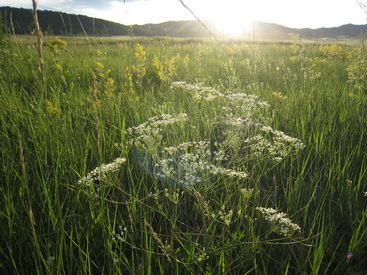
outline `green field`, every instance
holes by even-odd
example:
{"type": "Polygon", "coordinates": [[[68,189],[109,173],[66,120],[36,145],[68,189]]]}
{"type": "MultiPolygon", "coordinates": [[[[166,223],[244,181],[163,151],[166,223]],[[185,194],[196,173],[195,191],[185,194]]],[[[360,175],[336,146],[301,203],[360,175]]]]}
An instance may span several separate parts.
{"type": "Polygon", "coordinates": [[[291,42],[258,42],[160,38],[100,38],[44,37],[43,58],[44,69],[39,71],[36,38],[23,36],[2,36],[0,43],[0,274],[364,274],[367,269],[367,156],[367,55],[362,43],[336,44],[301,43],[298,36],[293,35],[291,42]]]}

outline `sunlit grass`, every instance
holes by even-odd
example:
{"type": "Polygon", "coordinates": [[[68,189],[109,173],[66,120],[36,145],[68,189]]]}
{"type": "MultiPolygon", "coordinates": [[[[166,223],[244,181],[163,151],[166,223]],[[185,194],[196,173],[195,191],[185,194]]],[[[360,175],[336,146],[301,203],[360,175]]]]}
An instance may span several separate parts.
{"type": "Polygon", "coordinates": [[[365,69],[352,67],[361,64],[362,49],[353,46],[301,43],[295,39],[293,43],[270,43],[248,44],[240,41],[217,44],[210,41],[154,38],[62,38],[68,45],[54,49],[55,36],[44,38],[45,84],[41,81],[37,72],[37,55],[34,38],[19,36],[1,45],[0,90],[0,163],[0,222],[1,226],[0,269],[2,274],[38,273],[42,274],[75,273],[98,274],[190,274],[194,273],[221,274],[324,274],[328,273],[343,274],[362,272],[366,269],[366,183],[366,96],[363,84],[365,69]]]}

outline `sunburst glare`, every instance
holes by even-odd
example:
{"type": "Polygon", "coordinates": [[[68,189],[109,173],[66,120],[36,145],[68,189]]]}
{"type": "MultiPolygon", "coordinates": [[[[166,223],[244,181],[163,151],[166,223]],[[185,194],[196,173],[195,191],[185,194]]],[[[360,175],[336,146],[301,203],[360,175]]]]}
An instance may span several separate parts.
{"type": "Polygon", "coordinates": [[[228,37],[237,37],[246,35],[252,31],[254,21],[258,19],[261,15],[261,9],[255,1],[249,1],[229,0],[225,2],[216,0],[210,2],[206,1],[195,2],[195,6],[202,16],[207,19],[217,35],[228,37]]]}

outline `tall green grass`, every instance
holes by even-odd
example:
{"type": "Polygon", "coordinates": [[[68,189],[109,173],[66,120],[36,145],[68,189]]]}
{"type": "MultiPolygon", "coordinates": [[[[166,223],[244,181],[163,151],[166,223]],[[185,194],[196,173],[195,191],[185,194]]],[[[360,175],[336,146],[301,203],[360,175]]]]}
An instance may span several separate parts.
{"type": "MultiPolygon", "coordinates": [[[[0,268],[2,274],[193,274],[357,274],[366,270],[366,171],[366,96],[362,89],[354,87],[347,70],[356,58],[357,46],[323,49],[318,44],[282,43],[247,44],[240,41],[216,43],[205,40],[98,38],[65,38],[67,47],[44,45],[45,83],[40,80],[37,70],[37,54],[32,37],[16,37],[1,45],[0,90],[0,149],[0,221],[1,225],[0,268]],[[156,165],[166,156],[160,151],[165,147],[204,140],[209,141],[212,155],[218,148],[218,141],[229,158],[215,165],[248,173],[248,178],[233,178],[203,169],[195,175],[205,179],[195,184],[182,184],[174,177],[164,179],[158,176],[156,165]],[[275,162],[264,148],[263,155],[254,156],[243,140],[259,133],[272,144],[274,135],[260,131],[260,124],[300,139],[306,147],[275,162]],[[176,115],[186,113],[189,120],[160,127],[162,136],[142,146],[126,131],[164,114],[176,115]],[[221,93],[244,93],[257,96],[259,102],[266,101],[270,106],[265,108],[227,101],[223,96],[212,100],[198,99],[203,86],[221,93]],[[289,235],[281,234],[279,224],[273,223],[258,211],[257,207],[274,208],[302,229],[289,235]],[[94,169],[121,157],[126,158],[120,169],[95,180],[92,184],[77,184],[94,169]],[[248,128],[229,127],[222,118],[227,118],[231,107],[234,119],[248,128]],[[170,87],[175,80],[195,85],[194,90],[170,87]]],[[[185,148],[186,153],[195,154],[202,149],[194,146],[185,148]]],[[[185,169],[176,164],[176,172],[185,169]]]]}

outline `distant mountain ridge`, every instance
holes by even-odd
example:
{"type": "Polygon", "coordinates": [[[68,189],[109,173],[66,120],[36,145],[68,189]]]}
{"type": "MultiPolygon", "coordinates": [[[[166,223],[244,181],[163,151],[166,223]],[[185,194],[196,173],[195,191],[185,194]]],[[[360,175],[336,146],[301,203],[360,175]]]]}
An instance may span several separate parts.
{"type": "MultiPolygon", "coordinates": [[[[211,36],[207,30],[200,22],[192,20],[184,21],[172,21],[155,24],[135,25],[129,26],[109,21],[82,15],[77,15],[60,12],[38,10],[39,23],[44,34],[68,36],[86,35],[91,36],[124,36],[128,35],[141,36],[160,36],[171,37],[194,38],[200,37],[205,38],[211,36]]],[[[260,22],[254,22],[252,30],[247,33],[244,33],[242,37],[247,39],[276,40],[285,40],[289,39],[289,33],[299,33],[303,39],[338,38],[356,38],[367,32],[367,25],[358,25],[348,24],[337,27],[329,28],[320,28],[316,29],[304,28],[299,29],[287,27],[272,23],[260,22]]],[[[33,23],[32,10],[28,9],[7,7],[0,7],[1,19],[1,25],[6,32],[18,34],[30,34],[33,30],[33,23]]],[[[221,34],[215,31],[208,22],[207,27],[217,36],[221,39],[221,34]]]]}

